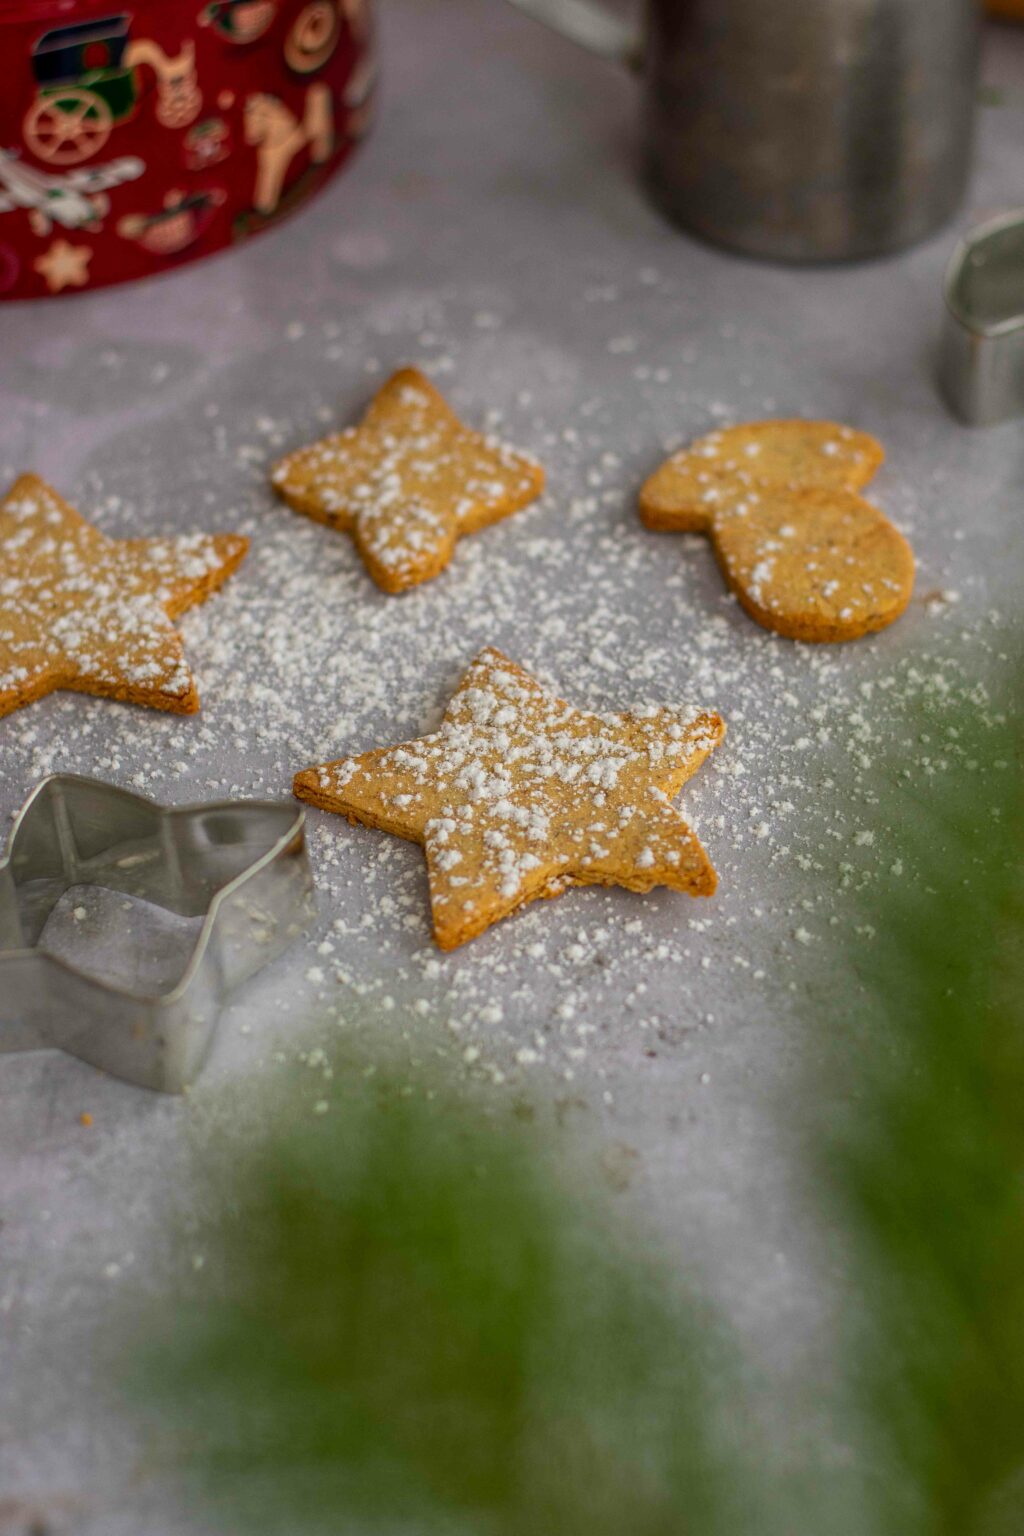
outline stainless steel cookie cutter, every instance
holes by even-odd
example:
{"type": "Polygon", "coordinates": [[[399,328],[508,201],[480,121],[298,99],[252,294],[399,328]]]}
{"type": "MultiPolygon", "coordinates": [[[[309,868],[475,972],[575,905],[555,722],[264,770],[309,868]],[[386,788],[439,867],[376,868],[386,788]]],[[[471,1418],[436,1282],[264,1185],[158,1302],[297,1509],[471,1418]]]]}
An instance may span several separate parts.
{"type": "Polygon", "coordinates": [[[947,269],[944,288],[946,311],[940,358],[940,383],[953,412],[970,425],[989,425],[1024,413],[1024,209],[1012,210],[975,227],[959,243],[947,269]]]}
{"type": "Polygon", "coordinates": [[[208,1051],[216,1021],[227,994],[285,948],[301,931],[313,912],[313,883],[306,850],[303,813],[287,802],[230,801],[171,808],[102,781],[60,773],[42,780],[17,815],[0,868],[0,1052],[58,1047],[128,1082],[167,1092],[179,1092],[194,1079],[208,1051]],[[179,916],[204,919],[183,972],[170,989],[150,994],[110,983],[38,945],[49,916],[69,888],[100,887],[149,902],[179,916]]]}

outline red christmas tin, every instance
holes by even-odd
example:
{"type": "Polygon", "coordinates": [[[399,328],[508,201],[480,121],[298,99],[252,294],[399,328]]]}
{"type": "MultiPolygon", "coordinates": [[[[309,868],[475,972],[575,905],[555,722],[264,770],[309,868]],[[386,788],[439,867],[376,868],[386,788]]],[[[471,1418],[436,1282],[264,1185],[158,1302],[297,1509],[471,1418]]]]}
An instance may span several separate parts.
{"type": "Polygon", "coordinates": [[[0,0],[0,298],[24,298],[67,293],[147,276],[212,253],[275,224],[325,184],[366,131],[372,110],[375,62],[371,0],[141,0],[132,12],[95,0],[0,0]]]}

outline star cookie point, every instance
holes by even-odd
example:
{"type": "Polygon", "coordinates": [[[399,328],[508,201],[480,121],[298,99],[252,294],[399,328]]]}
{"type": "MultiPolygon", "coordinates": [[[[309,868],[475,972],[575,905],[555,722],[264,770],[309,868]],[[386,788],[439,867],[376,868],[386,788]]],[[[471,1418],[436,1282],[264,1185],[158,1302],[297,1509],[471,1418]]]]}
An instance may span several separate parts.
{"type": "Polygon", "coordinates": [[[111,539],[85,520],[38,475],[21,475],[0,503],[0,717],[62,688],[180,713],[195,713],[200,699],[172,619],[216,590],[244,558],[249,541],[241,536],[196,534],[169,538],[111,539]]]}
{"type": "Polygon", "coordinates": [[[552,897],[578,884],[621,885],[640,892],[662,884],[695,895],[711,895],[717,878],[705,851],[671,800],[724,736],[724,722],[711,711],[653,706],[634,712],[600,714],[573,708],[496,649],[486,648],[471,663],[450,700],[439,729],[422,738],[309,768],[295,776],[296,796],[357,822],[420,842],[425,852],[435,937],[442,950],[454,948],[534,899],[552,897]]]}
{"type": "Polygon", "coordinates": [[[457,541],[523,508],[539,496],[545,483],[542,468],[526,455],[464,426],[424,374],[406,367],[391,377],[372,400],[359,425],[331,434],[286,456],[275,465],[270,478],[276,492],[296,511],[351,535],[373,579],[387,592],[398,593],[433,578],[450,563],[457,541]]]}

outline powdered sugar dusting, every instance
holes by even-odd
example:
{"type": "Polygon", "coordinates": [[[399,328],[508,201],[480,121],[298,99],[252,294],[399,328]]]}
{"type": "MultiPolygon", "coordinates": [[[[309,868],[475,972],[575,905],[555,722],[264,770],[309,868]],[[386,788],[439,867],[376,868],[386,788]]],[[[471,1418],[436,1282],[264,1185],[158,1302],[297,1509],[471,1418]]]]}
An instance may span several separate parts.
{"type": "Polygon", "coordinates": [[[289,455],[273,467],[271,482],[294,508],[352,533],[372,575],[387,591],[399,591],[433,577],[450,559],[456,539],[514,512],[537,497],[544,479],[536,462],[496,439],[465,429],[424,375],[408,367],[395,375],[374,398],[361,424],[320,440],[289,455]]]}
{"type": "Polygon", "coordinates": [[[597,714],[573,708],[493,648],[485,648],[466,672],[437,732],[394,748],[385,748],[309,771],[297,780],[298,793],[331,809],[424,843],[436,934],[443,948],[454,947],[535,896],[557,894],[569,883],[622,884],[641,891],[663,883],[697,894],[710,894],[715,880],[706,856],[669,799],[722,738],[721,719],[699,708],[675,709],[651,705],[630,714],[597,714]]]}
{"type": "MultiPolygon", "coordinates": [[[[636,521],[636,490],[661,454],[720,420],[770,411],[776,402],[741,388],[733,402],[711,399],[691,367],[652,331],[643,343],[669,366],[632,383],[632,363],[587,364],[506,319],[497,330],[475,331],[468,308],[508,313],[471,295],[403,293],[371,306],[340,342],[337,322],[312,317],[298,340],[270,337],[260,367],[249,361],[164,405],[166,450],[155,473],[136,455],[106,450],[68,489],[114,534],[166,532],[167,526],[234,527],[254,538],[244,570],[216,598],[179,622],[203,691],[203,714],[186,720],[59,695],[3,721],[0,748],[6,806],[12,811],[41,775],[56,768],[95,773],[174,802],[230,794],[285,795],[297,768],[433,731],[471,656],[495,644],[566,698],[609,711],[636,697],[707,699],[729,722],[729,737],[684,790],[685,819],[713,850],[719,890],[698,912],[671,891],[578,890],[569,901],[539,904],[447,957],[433,946],[421,850],[310,809],[309,831],[322,917],[307,943],[324,981],[309,983],[301,946],[260,981],[269,998],[279,972],[289,1018],[312,1006],[345,1028],[366,1013],[414,1041],[420,1011],[449,1025],[454,1055],[472,1073],[498,1079],[522,1075],[521,1048],[537,1053],[529,1070],[599,1085],[612,1060],[694,1048],[740,992],[757,1012],[784,1009],[792,958],[812,959],[860,922],[852,898],[892,875],[885,837],[859,844],[884,792],[925,784],[960,760],[955,737],[920,740],[906,713],[923,700],[943,709],[990,710],[983,677],[1003,647],[1002,619],[979,600],[974,559],[924,562],[919,601],[889,633],[841,648],[814,648],[779,639],[750,622],[723,587],[704,538],[648,534],[636,521]],[[357,414],[370,379],[412,354],[447,386],[460,417],[486,412],[488,431],[532,446],[550,474],[548,495],[482,538],[466,540],[446,577],[395,600],[373,589],[351,544],[281,508],[267,492],[268,469],[290,443],[311,438],[320,424],[357,414]],[[908,777],[895,786],[878,776],[893,750],[904,753],[908,777]],[[625,418],[620,402],[632,387],[636,406],[625,418]]],[[[880,482],[880,499],[908,530],[920,515],[912,463],[880,482]]],[[[243,1056],[272,1064],[277,1012],[258,1027],[243,1056]]],[[[636,290],[660,315],[673,290],[665,280],[636,290]]],[[[930,496],[930,529],[945,504],[930,496]]],[[[601,307],[580,298],[591,324],[601,307]]]]}
{"type": "Polygon", "coordinates": [[[112,541],[93,528],[37,477],[23,475],[0,505],[0,714],[61,686],[124,697],[165,709],[186,710],[195,707],[195,685],[170,616],[204,596],[208,585],[217,584],[245,551],[245,540],[194,535],[171,539],[112,541]]]}

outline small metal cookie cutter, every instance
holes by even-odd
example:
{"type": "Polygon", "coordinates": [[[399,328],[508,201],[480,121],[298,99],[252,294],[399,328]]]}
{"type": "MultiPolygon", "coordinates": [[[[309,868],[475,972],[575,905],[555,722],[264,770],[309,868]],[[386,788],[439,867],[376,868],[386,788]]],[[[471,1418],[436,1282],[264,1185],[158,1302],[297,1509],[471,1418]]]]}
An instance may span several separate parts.
{"type": "Polygon", "coordinates": [[[957,246],[946,273],[944,290],[946,310],[940,361],[940,383],[953,412],[970,425],[989,425],[1024,413],[1024,209],[1016,209],[985,222],[968,233],[957,246]]]}
{"type": "Polygon", "coordinates": [[[60,773],[42,780],[17,815],[0,868],[0,1052],[58,1047],[128,1082],[166,1092],[180,1092],[194,1079],[208,1051],[219,1012],[228,993],[284,949],[302,930],[313,912],[313,883],[305,845],[303,812],[289,803],[230,801],[171,808],[102,781],[60,773]],[[184,970],[169,990],[149,993],[106,981],[38,944],[48,919],[65,892],[79,886],[100,887],[154,904],[180,917],[204,919],[184,970]]]}

